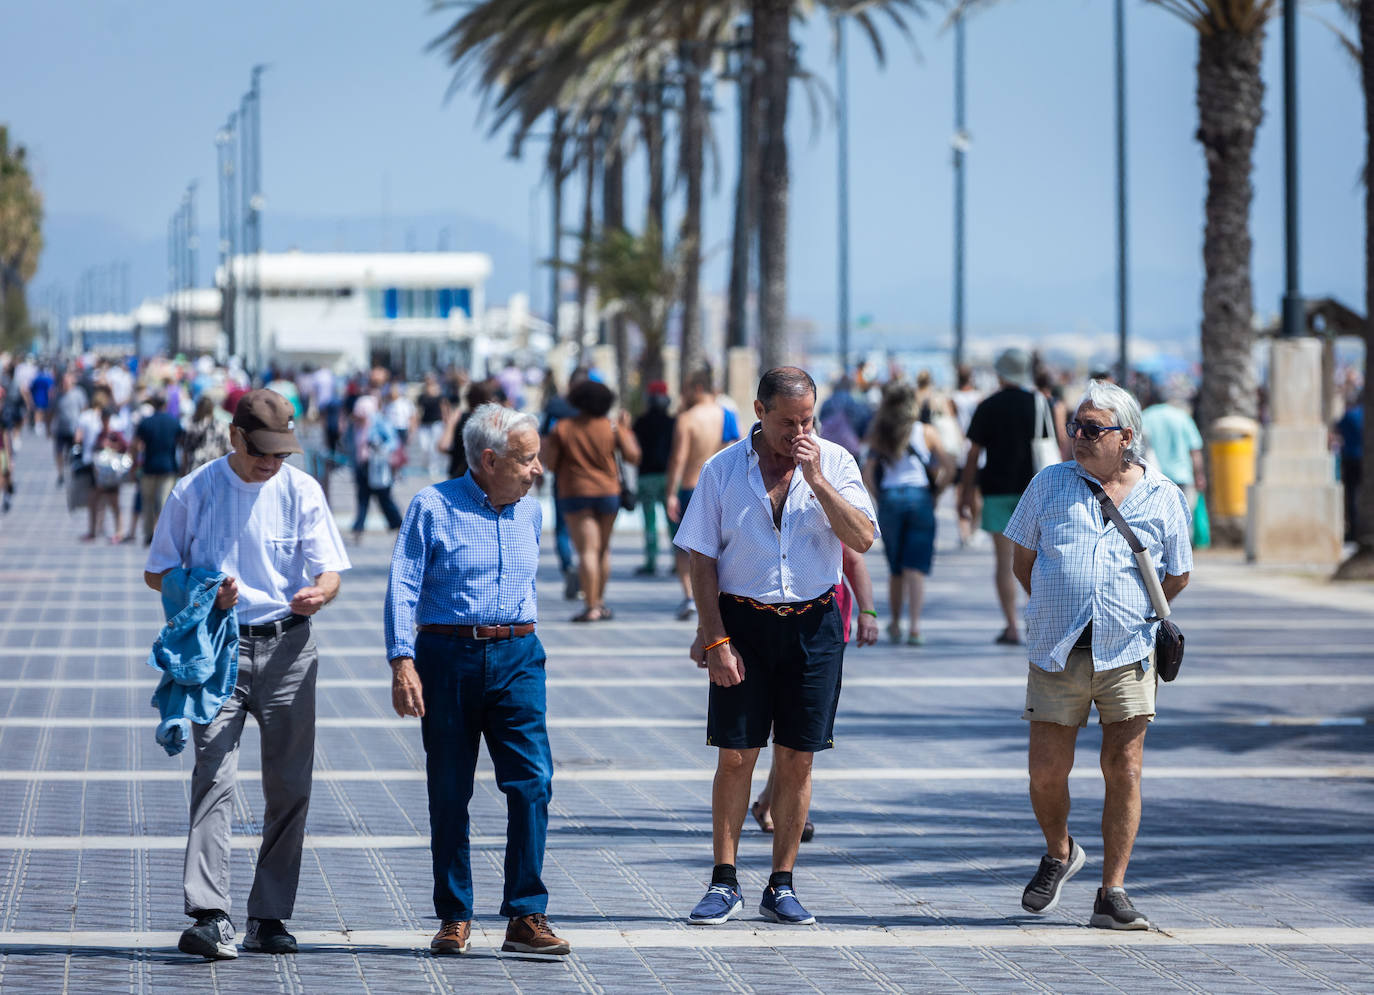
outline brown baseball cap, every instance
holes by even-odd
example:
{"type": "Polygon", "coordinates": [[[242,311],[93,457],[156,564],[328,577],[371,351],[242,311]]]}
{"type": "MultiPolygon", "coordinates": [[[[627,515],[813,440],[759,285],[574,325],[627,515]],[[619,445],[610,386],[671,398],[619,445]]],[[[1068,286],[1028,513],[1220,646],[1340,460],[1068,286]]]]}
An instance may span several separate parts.
{"type": "Polygon", "coordinates": [[[231,424],[244,432],[253,448],[264,453],[299,453],[303,451],[294,434],[295,409],[291,402],[277,392],[267,389],[256,389],[239,398],[231,424]]]}

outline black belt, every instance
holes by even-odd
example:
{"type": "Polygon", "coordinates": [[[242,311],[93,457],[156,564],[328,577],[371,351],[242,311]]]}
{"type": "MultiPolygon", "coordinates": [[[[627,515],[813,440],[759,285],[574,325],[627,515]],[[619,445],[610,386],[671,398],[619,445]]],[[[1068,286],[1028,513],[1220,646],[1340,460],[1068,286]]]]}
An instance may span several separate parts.
{"type": "Polygon", "coordinates": [[[1073,649],[1092,649],[1093,624],[1091,620],[1080,633],[1075,642],[1073,649]]]}
{"type": "Polygon", "coordinates": [[[239,632],[240,638],[271,636],[278,636],[305,623],[309,620],[308,616],[292,614],[283,618],[270,622],[239,626],[239,632]]]}

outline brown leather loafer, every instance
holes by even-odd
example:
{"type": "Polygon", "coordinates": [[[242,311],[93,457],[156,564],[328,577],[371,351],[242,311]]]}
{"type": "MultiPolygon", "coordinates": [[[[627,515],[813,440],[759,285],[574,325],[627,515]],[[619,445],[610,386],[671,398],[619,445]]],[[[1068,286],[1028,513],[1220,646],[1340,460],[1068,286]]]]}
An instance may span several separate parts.
{"type": "Polygon", "coordinates": [[[462,955],[468,952],[470,943],[471,921],[465,920],[444,920],[439,930],[430,943],[430,953],[437,955],[462,955]]]}
{"type": "Polygon", "coordinates": [[[502,949],[506,952],[515,952],[560,955],[570,954],[570,944],[555,935],[544,913],[535,913],[510,919],[502,949]]]}

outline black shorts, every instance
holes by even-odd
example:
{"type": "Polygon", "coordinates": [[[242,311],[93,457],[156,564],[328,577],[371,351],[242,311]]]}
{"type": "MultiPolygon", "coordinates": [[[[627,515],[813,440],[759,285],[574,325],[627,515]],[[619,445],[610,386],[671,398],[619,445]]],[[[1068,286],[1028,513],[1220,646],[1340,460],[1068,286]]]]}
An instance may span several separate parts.
{"type": "Polygon", "coordinates": [[[732,687],[709,686],[707,745],[723,748],[750,749],[765,747],[771,729],[774,743],[799,751],[816,752],[833,747],[833,729],[840,691],[844,642],[838,607],[832,595],[826,603],[803,613],[782,617],[736,601],[730,595],[721,594],[720,607],[725,629],[746,670],[743,682],[732,687]]]}

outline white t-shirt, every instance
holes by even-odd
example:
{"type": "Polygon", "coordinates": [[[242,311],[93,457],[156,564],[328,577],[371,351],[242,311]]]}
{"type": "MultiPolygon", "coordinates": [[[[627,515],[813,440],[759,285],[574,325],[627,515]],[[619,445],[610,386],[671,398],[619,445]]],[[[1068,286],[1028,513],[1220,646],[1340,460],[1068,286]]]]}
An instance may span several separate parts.
{"type": "Polygon", "coordinates": [[[925,464],[933,458],[925,434],[925,424],[918,421],[913,424],[908,441],[908,446],[894,463],[885,467],[881,488],[885,490],[898,487],[929,487],[929,477],[925,464]]]}
{"type": "Polygon", "coordinates": [[[256,624],[289,616],[291,598],[322,572],[347,570],[351,566],[339,531],[318,484],[307,474],[287,464],[265,484],[244,482],[230,467],[227,456],[211,461],[178,481],[160,514],[144,569],[155,574],[177,567],[213,569],[238,579],[238,615],[240,624],[256,624]]]}
{"type": "Polygon", "coordinates": [[[401,395],[386,406],[385,413],[388,422],[398,431],[407,431],[410,427],[411,421],[416,411],[415,405],[406,395],[401,395]]]}
{"type": "MultiPolygon", "coordinates": [[[[96,453],[95,444],[104,429],[103,421],[100,411],[93,408],[88,408],[82,412],[78,419],[77,428],[81,435],[82,452],[81,459],[82,465],[92,465],[96,453]]],[[[110,422],[110,428],[124,437],[126,443],[133,444],[133,427],[127,414],[121,410],[113,415],[110,422]]]]}

